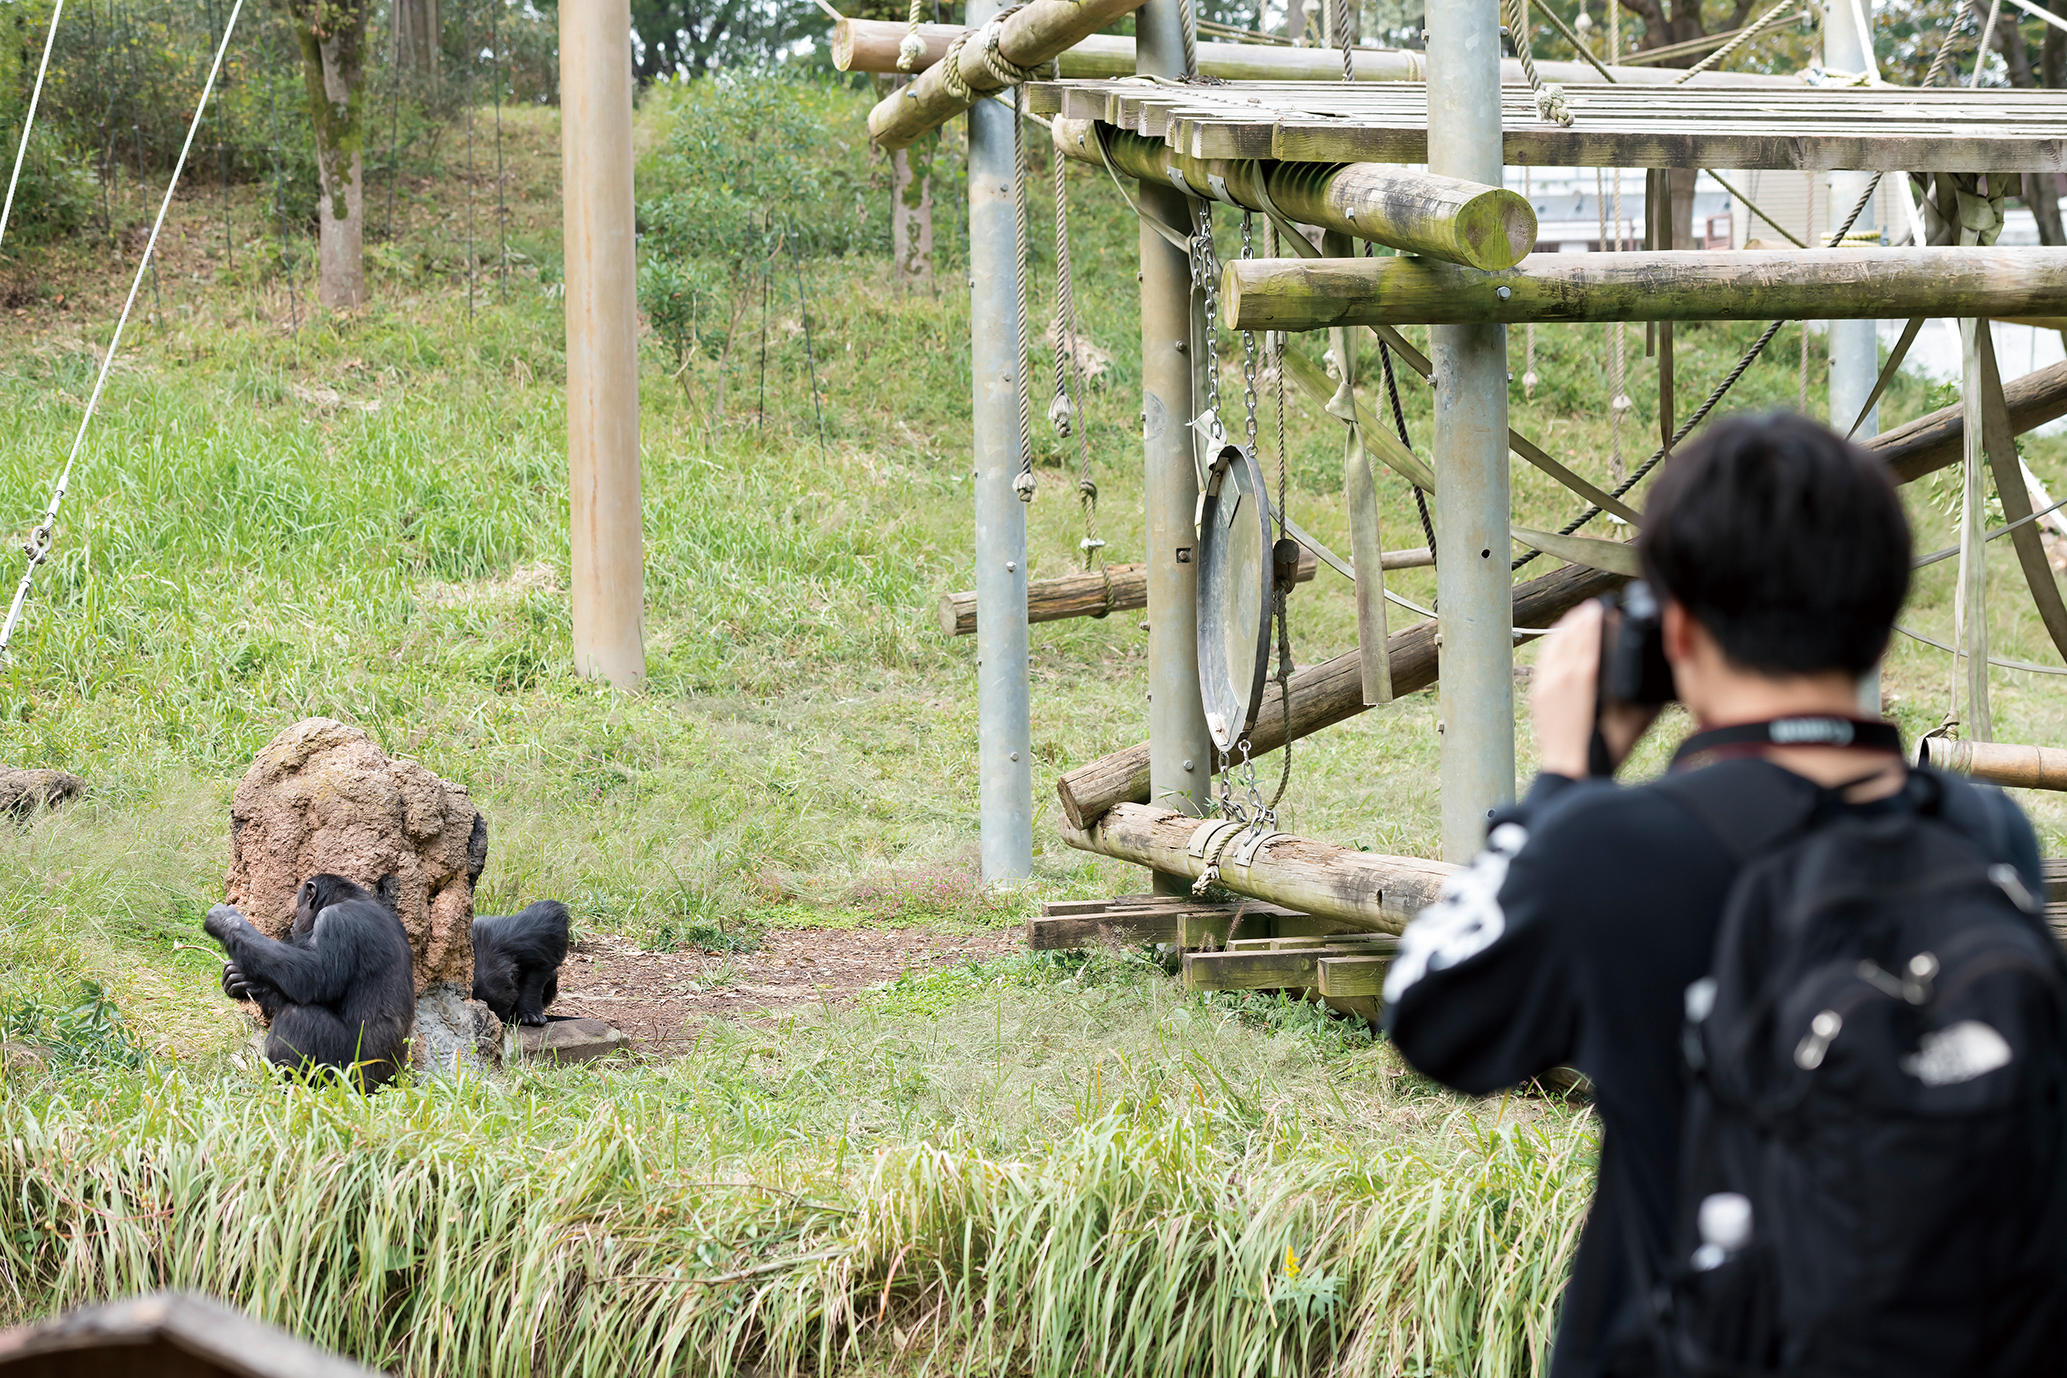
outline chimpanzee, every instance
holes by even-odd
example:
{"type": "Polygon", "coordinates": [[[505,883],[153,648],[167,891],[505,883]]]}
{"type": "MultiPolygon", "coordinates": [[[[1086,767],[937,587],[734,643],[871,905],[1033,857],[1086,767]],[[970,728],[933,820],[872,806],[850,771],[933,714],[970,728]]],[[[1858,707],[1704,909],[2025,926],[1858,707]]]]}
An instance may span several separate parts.
{"type": "Polygon", "coordinates": [[[231,905],[214,905],[203,927],[230,955],[223,974],[223,990],[233,998],[255,1000],[271,1022],[265,1056],[277,1066],[300,1069],[320,1065],[346,1071],[363,1092],[377,1089],[401,1070],[414,1021],[415,999],[411,947],[401,921],[371,893],[342,876],[325,873],[308,878],[298,890],[293,924],[284,942],[266,937],[231,905]]]}
{"type": "Polygon", "coordinates": [[[540,1026],[546,1023],[545,1008],[558,997],[557,972],[567,953],[569,937],[569,910],[559,901],[543,900],[513,915],[476,917],[472,924],[474,971],[472,998],[484,1002],[504,1022],[540,1026]]]}

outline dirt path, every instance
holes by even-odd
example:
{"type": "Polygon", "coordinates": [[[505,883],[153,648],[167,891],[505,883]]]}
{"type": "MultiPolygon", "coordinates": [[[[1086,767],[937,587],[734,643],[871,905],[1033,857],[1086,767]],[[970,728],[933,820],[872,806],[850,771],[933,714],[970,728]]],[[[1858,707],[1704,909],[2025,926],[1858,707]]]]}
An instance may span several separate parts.
{"type": "Polygon", "coordinates": [[[586,1015],[607,1021],[625,1033],[641,1051],[665,1054],[687,1044],[702,1020],[838,1004],[909,971],[928,971],[1017,951],[1024,941],[1018,929],[953,934],[926,927],[864,928],[769,930],[757,951],[732,954],[644,951],[627,939],[594,934],[571,951],[561,970],[560,996],[551,1009],[555,1015],[586,1015]]]}

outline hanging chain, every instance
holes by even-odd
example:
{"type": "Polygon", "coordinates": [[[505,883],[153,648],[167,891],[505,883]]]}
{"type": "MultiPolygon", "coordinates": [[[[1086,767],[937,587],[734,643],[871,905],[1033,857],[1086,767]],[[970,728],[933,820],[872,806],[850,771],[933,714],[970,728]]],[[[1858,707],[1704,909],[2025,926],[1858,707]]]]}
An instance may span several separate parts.
{"type": "Polygon", "coordinates": [[[1015,274],[1016,355],[1013,371],[1018,412],[1018,431],[1020,468],[1012,487],[1022,503],[1032,503],[1037,488],[1033,465],[1030,383],[1025,373],[1030,350],[1027,331],[1029,238],[1030,234],[1024,130],[1025,116],[1025,89],[1023,84],[1014,86],[1013,119],[1015,274]]]}
{"type": "MultiPolygon", "coordinates": [[[[1247,448],[1252,457],[1257,454],[1258,424],[1258,402],[1257,379],[1259,356],[1258,342],[1254,330],[1241,331],[1243,358],[1242,368],[1244,384],[1245,432],[1247,448]]],[[[1244,210],[1241,223],[1241,242],[1240,257],[1244,260],[1254,259],[1254,215],[1244,210]]]]}
{"type": "Polygon", "coordinates": [[[1195,211],[1196,234],[1191,238],[1193,287],[1203,295],[1205,314],[1204,346],[1205,352],[1205,416],[1210,418],[1209,444],[1218,444],[1224,437],[1225,431],[1218,414],[1219,394],[1218,325],[1218,266],[1213,237],[1211,201],[1198,200],[1195,211]]]}
{"type": "Polygon", "coordinates": [[[1114,594],[1110,571],[1103,553],[1106,543],[1098,534],[1097,511],[1098,487],[1093,476],[1086,410],[1086,390],[1074,308],[1073,269],[1069,245],[1066,158],[1053,158],[1055,241],[1057,264],[1056,315],[1054,324],[1056,397],[1049,414],[1060,436],[1066,439],[1074,432],[1079,450],[1078,490],[1085,534],[1080,542],[1080,558],[1085,568],[1097,567],[1104,583],[1104,605],[1094,616],[1105,616],[1113,610],[1114,594]]]}

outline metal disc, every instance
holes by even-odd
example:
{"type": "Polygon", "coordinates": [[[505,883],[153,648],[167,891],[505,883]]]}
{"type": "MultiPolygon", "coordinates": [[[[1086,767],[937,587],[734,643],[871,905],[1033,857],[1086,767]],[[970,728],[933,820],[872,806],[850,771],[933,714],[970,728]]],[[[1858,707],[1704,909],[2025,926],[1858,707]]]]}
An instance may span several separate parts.
{"type": "Polygon", "coordinates": [[[1252,455],[1230,443],[1216,455],[1201,502],[1198,548],[1197,643],[1200,689],[1210,736],[1221,753],[1231,752],[1252,726],[1262,699],[1267,676],[1273,571],[1270,503],[1262,475],[1252,455]]]}

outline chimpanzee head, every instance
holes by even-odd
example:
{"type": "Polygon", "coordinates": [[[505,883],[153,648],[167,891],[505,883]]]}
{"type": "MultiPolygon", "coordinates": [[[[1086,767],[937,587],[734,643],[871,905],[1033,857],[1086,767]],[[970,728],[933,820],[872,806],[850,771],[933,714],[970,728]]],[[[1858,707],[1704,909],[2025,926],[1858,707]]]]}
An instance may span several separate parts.
{"type": "Polygon", "coordinates": [[[373,894],[349,879],[333,873],[321,873],[306,879],[298,889],[292,931],[292,938],[306,942],[312,935],[317,918],[323,910],[333,905],[354,900],[378,902],[373,894]]]}

